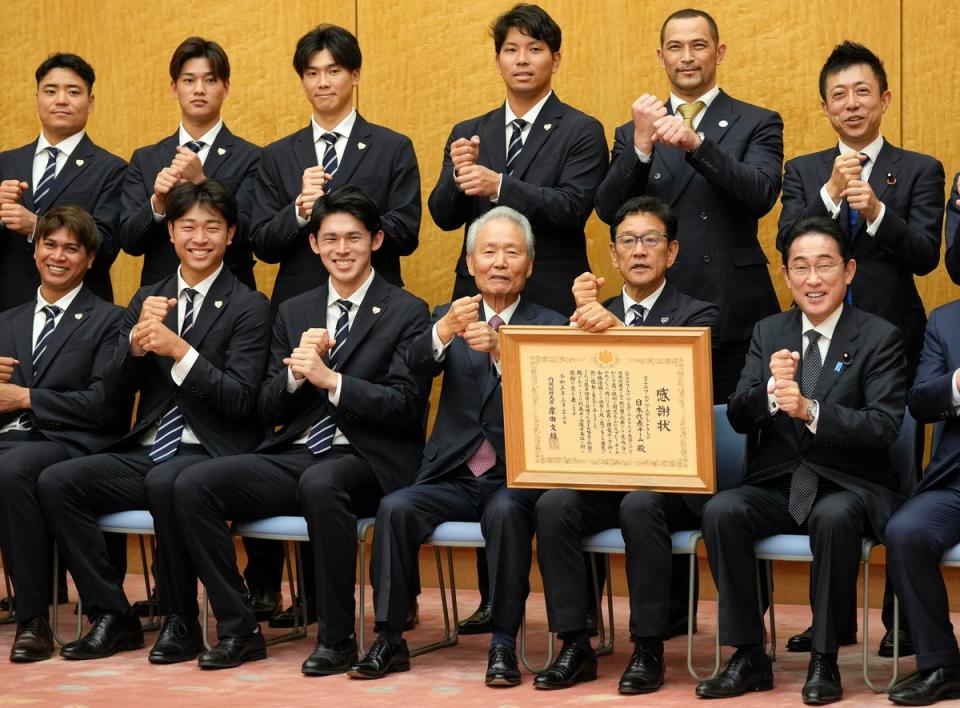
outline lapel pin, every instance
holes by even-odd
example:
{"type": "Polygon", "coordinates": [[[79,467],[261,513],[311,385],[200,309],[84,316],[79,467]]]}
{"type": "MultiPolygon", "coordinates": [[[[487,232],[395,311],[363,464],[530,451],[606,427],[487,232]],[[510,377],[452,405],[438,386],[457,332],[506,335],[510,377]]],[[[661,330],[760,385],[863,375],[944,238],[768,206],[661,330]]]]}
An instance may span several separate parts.
{"type": "Polygon", "coordinates": [[[219,147],[217,151],[218,155],[222,156],[226,154],[226,149],[222,147],[219,147]]]}
{"type": "Polygon", "coordinates": [[[80,320],[83,318],[83,314],[79,312],[77,313],[75,313],[74,316],[76,320],[80,320]]]}
{"type": "Polygon", "coordinates": [[[896,176],[891,173],[887,173],[886,178],[886,184],[891,186],[896,184],[897,180],[896,176]]]}
{"type": "Polygon", "coordinates": [[[374,314],[378,314],[381,312],[381,308],[378,306],[374,305],[372,308],[373,315],[374,314]]]}
{"type": "Polygon", "coordinates": [[[718,124],[720,128],[724,128],[728,126],[729,124],[727,120],[720,120],[718,124]]]}
{"type": "Polygon", "coordinates": [[[660,319],[661,324],[665,324],[669,321],[669,317],[661,317],[661,321],[660,319]]]}
{"type": "Polygon", "coordinates": [[[549,131],[552,127],[552,124],[548,123],[543,125],[544,129],[545,130],[549,131]]]}
{"type": "Polygon", "coordinates": [[[84,160],[82,159],[77,159],[75,162],[75,163],[78,167],[82,167],[84,164],[84,160]]]}
{"type": "Polygon", "coordinates": [[[217,300],[214,302],[214,306],[218,309],[222,308],[223,302],[222,300],[217,300]]]}
{"type": "Polygon", "coordinates": [[[849,364],[852,358],[849,352],[843,352],[842,356],[842,360],[844,364],[849,364]]]}
{"type": "Polygon", "coordinates": [[[358,149],[361,150],[365,149],[366,148],[366,144],[362,142],[358,142],[357,145],[358,149]]]}
{"type": "Polygon", "coordinates": [[[843,365],[841,362],[837,362],[834,369],[835,373],[839,373],[842,369],[843,365]]]}

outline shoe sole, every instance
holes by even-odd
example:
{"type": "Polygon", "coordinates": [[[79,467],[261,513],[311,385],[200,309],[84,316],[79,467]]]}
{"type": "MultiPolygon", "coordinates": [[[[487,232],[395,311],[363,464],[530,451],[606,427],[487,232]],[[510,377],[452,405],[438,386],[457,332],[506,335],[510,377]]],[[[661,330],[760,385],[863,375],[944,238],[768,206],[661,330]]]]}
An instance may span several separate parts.
{"type": "Polygon", "coordinates": [[[352,663],[341,667],[326,669],[314,669],[301,667],[301,674],[309,676],[327,676],[344,674],[348,672],[352,663]]]}
{"type": "Polygon", "coordinates": [[[488,678],[485,679],[485,685],[492,687],[511,687],[521,685],[521,678],[511,678],[499,676],[498,677],[488,678]]]}
{"type": "Polygon", "coordinates": [[[539,689],[550,690],[557,690],[570,688],[579,683],[597,680],[597,672],[595,669],[594,671],[582,673],[576,676],[570,683],[558,684],[534,683],[534,686],[539,689]]]}
{"type": "Polygon", "coordinates": [[[960,699],[960,691],[954,691],[939,695],[935,698],[928,700],[910,700],[896,699],[888,694],[888,699],[893,703],[897,705],[916,706],[923,706],[932,705],[937,702],[944,700],[951,700],[960,699]]]}
{"type": "Polygon", "coordinates": [[[267,657],[266,649],[264,649],[243,657],[240,661],[227,664],[208,664],[198,663],[199,668],[207,670],[215,670],[233,668],[238,667],[245,663],[254,661],[265,660],[267,657]]]}
{"type": "Polygon", "coordinates": [[[53,657],[53,653],[51,649],[51,653],[43,656],[35,655],[36,656],[18,655],[17,656],[11,655],[9,658],[10,662],[15,663],[34,663],[50,659],[53,657]]]}
{"type": "Polygon", "coordinates": [[[645,687],[641,688],[633,687],[626,688],[621,686],[618,687],[618,692],[622,695],[631,695],[646,694],[656,692],[663,686],[663,682],[661,682],[654,686],[645,687]]]}
{"type": "Polygon", "coordinates": [[[65,654],[62,649],[60,654],[64,659],[73,660],[93,660],[110,657],[119,652],[137,650],[143,648],[146,643],[142,640],[139,641],[125,642],[118,645],[106,653],[90,654],[77,654],[71,653],[65,654]]]}
{"type": "Polygon", "coordinates": [[[167,665],[186,662],[194,660],[198,657],[201,652],[197,651],[198,652],[178,655],[174,656],[162,655],[156,655],[152,654],[148,656],[149,663],[159,665],[167,665]]]}
{"type": "Polygon", "coordinates": [[[806,699],[802,699],[805,705],[826,705],[834,703],[839,701],[843,699],[842,695],[837,697],[829,699],[811,700],[806,699]]]}
{"type": "Polygon", "coordinates": [[[409,661],[390,664],[383,673],[377,672],[377,673],[351,669],[346,672],[349,677],[357,679],[364,679],[369,680],[385,678],[389,673],[406,672],[410,670],[410,665],[409,661]]]}
{"type": "Polygon", "coordinates": [[[753,692],[761,692],[773,690],[774,686],[772,679],[769,681],[764,681],[739,692],[733,693],[713,693],[696,691],[696,696],[703,698],[716,698],[718,699],[734,697],[753,692]]]}

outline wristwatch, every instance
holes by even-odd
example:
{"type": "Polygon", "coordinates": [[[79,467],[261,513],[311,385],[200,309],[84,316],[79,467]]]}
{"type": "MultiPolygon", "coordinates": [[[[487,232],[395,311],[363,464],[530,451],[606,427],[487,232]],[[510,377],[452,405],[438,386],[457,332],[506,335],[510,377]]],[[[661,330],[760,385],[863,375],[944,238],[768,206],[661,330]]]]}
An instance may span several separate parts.
{"type": "Polygon", "coordinates": [[[816,400],[809,400],[806,409],[806,414],[809,423],[816,419],[819,411],[819,402],[816,400]]]}

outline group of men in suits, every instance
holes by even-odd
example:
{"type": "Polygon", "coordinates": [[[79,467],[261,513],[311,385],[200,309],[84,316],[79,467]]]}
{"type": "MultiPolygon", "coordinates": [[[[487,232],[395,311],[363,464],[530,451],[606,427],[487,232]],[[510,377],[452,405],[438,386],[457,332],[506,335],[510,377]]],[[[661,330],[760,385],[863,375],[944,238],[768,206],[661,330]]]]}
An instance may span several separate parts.
{"type": "MultiPolygon", "coordinates": [[[[616,133],[609,169],[603,128],[597,120],[560,101],[550,85],[560,65],[561,29],[541,7],[517,4],[492,24],[496,64],[507,94],[502,107],[453,126],[427,207],[441,229],[465,228],[452,302],[428,318],[425,304],[403,290],[399,259],[416,250],[421,217],[419,169],[408,137],[365,121],[352,105],[363,59],[356,38],[344,28],[323,24],[300,38],[292,61],[312,110],[310,126],[261,149],[230,133],[219,116],[231,81],[229,61],[219,44],[192,36],[174,51],[169,72],[182,123],[174,135],[135,152],[129,166],[92,143],[83,128],[93,106],[94,69],[76,55],[54,54],[36,70],[41,136],[28,146],[0,154],[0,308],[11,348],[0,359],[3,509],[0,542],[18,593],[15,662],[48,658],[46,549],[55,534],[95,623],[90,633],[61,652],[70,659],[96,658],[143,645],[142,632],[94,519],[105,512],[148,506],[156,520],[162,632],[149,657],[156,664],[199,658],[204,668],[226,668],[267,655],[257,622],[278,612],[280,557],[274,545],[250,543],[244,580],[224,520],[303,513],[311,532],[307,595],[292,609],[319,617],[322,632],[302,672],[374,678],[410,667],[402,633],[416,621],[416,547],[443,519],[481,520],[487,539],[481,608],[470,621],[492,631],[487,684],[519,684],[515,649],[535,531],[557,540],[540,554],[551,627],[564,639],[561,653],[534,685],[560,689],[596,677],[581,535],[619,524],[627,541],[633,654],[619,685],[624,694],[654,691],[664,682],[663,642],[670,620],[669,530],[703,520],[712,571],[720,589],[722,640],[739,648],[721,675],[698,686],[701,696],[722,697],[773,687],[749,573],[751,539],[792,528],[810,532],[816,558],[811,580],[814,625],[789,645],[812,653],[804,701],[825,704],[843,696],[835,652],[856,633],[854,538],[882,534],[902,495],[885,462],[918,360],[922,363],[911,402],[922,420],[956,417],[960,393],[942,380],[951,370],[948,328],[931,319],[921,357],[925,316],[913,279],[938,265],[944,173],[937,159],[890,145],[880,127],[891,97],[881,60],[860,44],[838,44],[820,71],[820,97],[838,146],[789,161],[782,179],[783,125],[778,113],[729,97],[716,82],[726,49],[713,18],[701,10],[679,10],[663,22],[657,54],[671,88],[667,100],[644,92],[616,133]],[[707,502],[653,493],[532,492],[505,488],[498,329],[503,323],[572,324],[590,332],[649,323],[712,328],[715,338],[713,393],[741,432],[762,433],[744,484],[707,502]],[[378,639],[361,659],[353,636],[355,520],[377,513],[373,571],[378,639]],[[601,305],[586,256],[585,223],[593,208],[611,227],[611,261],[624,280],[622,294],[601,305]],[[780,314],[756,225],[775,203],[783,185],[777,245],[796,309],[780,314]],[[140,288],[124,315],[94,297],[112,300],[108,267],[120,248],[144,257],[140,288]],[[195,587],[203,580],[218,618],[220,644],[202,655],[195,587]],[[438,424],[420,457],[429,380],[445,373],[438,424]],[[270,305],[253,291],[252,255],[280,266],[270,305]],[[68,372],[58,350],[72,340],[87,358],[68,372]],[[133,394],[140,394],[134,427],[125,433],[133,394]]],[[[933,608],[922,608],[916,579],[956,534],[928,521],[946,507],[957,462],[945,451],[919,495],[894,519],[891,555],[905,560],[890,576],[916,628],[939,628],[918,639],[920,679],[910,679],[893,700],[935,699],[960,692],[960,666],[942,595],[933,608]]],[[[956,277],[958,195],[949,204],[947,270],[956,277]]]]}

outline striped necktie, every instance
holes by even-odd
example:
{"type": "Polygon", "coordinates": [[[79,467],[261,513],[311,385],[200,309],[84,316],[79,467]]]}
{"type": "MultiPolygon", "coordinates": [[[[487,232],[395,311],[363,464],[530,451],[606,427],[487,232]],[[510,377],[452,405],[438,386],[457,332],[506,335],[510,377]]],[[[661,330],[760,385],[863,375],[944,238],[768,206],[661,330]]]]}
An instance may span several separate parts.
{"type": "MultiPolygon", "coordinates": [[[[163,462],[174,456],[177,452],[184,427],[183,417],[176,403],[161,418],[155,439],[148,453],[151,459],[158,464],[163,462]]],[[[186,306],[180,337],[184,339],[192,328],[194,321],[194,301],[197,291],[186,287],[183,291],[186,301],[186,306]]]]}
{"type": "Polygon", "coordinates": [[[507,174],[513,174],[512,165],[520,153],[523,147],[522,132],[528,123],[522,119],[516,119],[511,122],[513,128],[508,148],[506,164],[507,174]]]}
{"type": "MultiPolygon", "coordinates": [[[[305,445],[313,454],[318,456],[331,449],[336,427],[331,413],[327,412],[323,417],[310,427],[305,445]]],[[[336,302],[341,311],[336,325],[335,344],[329,355],[329,364],[331,369],[336,370],[339,363],[338,355],[349,334],[349,312],[354,304],[348,300],[341,299],[336,302]]]]}
{"type": "MultiPolygon", "coordinates": [[[[485,435],[482,439],[478,447],[466,462],[466,465],[475,477],[479,477],[492,468],[496,462],[496,451],[485,435]]],[[[489,320],[488,324],[496,331],[505,323],[499,315],[495,315],[489,320]]]]}
{"type": "Polygon", "coordinates": [[[335,147],[336,143],[339,138],[338,134],[334,132],[330,132],[322,134],[321,139],[327,143],[323,156],[323,161],[322,168],[332,177],[338,169],[338,160],[335,147]]]}
{"type": "Polygon", "coordinates": [[[47,195],[52,187],[56,177],[57,158],[60,151],[57,147],[47,147],[48,160],[43,173],[34,191],[34,204],[37,211],[41,208],[42,201],[47,195]]]}
{"type": "MultiPolygon", "coordinates": [[[[792,471],[788,510],[798,525],[803,524],[811,510],[817,494],[818,482],[818,475],[804,463],[800,462],[792,471]]],[[[812,396],[822,368],[822,359],[818,343],[820,333],[812,329],[805,332],[809,342],[801,363],[801,394],[807,398],[812,396]]]]}
{"type": "Polygon", "coordinates": [[[636,303],[631,306],[630,310],[633,316],[633,318],[629,324],[632,327],[638,327],[643,326],[646,312],[646,309],[640,303],[636,303]]]}
{"type": "Polygon", "coordinates": [[[203,141],[189,141],[184,145],[193,152],[197,154],[201,151],[205,144],[203,141]]]}
{"type": "MultiPolygon", "coordinates": [[[[46,319],[36,341],[33,352],[32,365],[33,376],[35,381],[37,375],[40,361],[47,348],[47,342],[49,337],[56,327],[56,318],[62,311],[60,307],[53,305],[45,305],[42,309],[46,319]]],[[[33,430],[34,426],[27,412],[20,416],[18,423],[25,430],[33,430]]]]}

